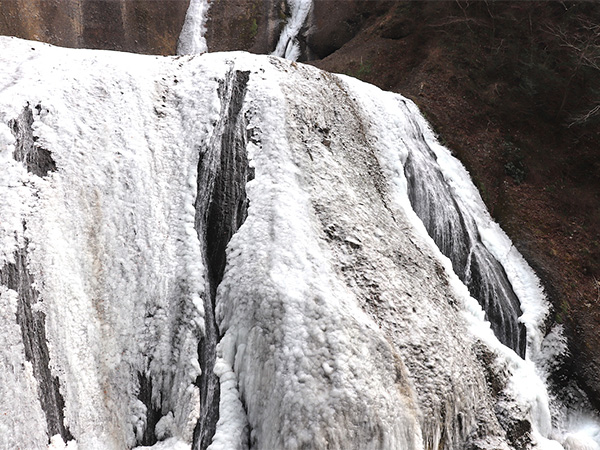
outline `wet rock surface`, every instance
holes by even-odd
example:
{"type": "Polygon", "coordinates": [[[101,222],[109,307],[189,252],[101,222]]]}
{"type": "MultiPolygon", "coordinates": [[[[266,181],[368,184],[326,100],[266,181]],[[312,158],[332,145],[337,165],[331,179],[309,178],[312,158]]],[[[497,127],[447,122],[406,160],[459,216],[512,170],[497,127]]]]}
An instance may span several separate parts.
{"type": "Polygon", "coordinates": [[[210,4],[206,26],[207,30],[205,35],[209,52],[220,51],[243,50],[258,54],[267,54],[272,52],[275,48],[280,31],[286,18],[286,8],[284,0],[214,0],[210,4]]]}
{"type": "Polygon", "coordinates": [[[494,333],[503,344],[511,348],[524,359],[526,350],[526,335],[525,326],[518,321],[522,313],[519,301],[503,267],[484,245],[472,217],[465,215],[459,207],[437,164],[433,152],[425,151],[422,155],[416,152],[410,153],[405,166],[409,196],[412,206],[441,251],[451,260],[454,271],[465,284],[473,297],[477,299],[485,312],[494,333]]]}

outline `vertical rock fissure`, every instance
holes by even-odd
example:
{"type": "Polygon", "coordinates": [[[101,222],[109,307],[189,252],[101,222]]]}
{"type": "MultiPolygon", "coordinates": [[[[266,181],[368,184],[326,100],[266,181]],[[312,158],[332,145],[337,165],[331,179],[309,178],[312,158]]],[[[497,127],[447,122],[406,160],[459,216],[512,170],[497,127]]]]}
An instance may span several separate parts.
{"type": "Polygon", "coordinates": [[[455,272],[468,288],[470,293],[480,304],[484,310],[496,337],[505,345],[511,348],[523,358],[526,351],[526,331],[524,325],[518,320],[522,313],[519,300],[502,265],[489,251],[482,242],[472,218],[467,216],[461,210],[441,172],[431,151],[428,147],[422,153],[410,152],[405,165],[409,199],[415,212],[423,222],[428,232],[442,253],[450,259],[455,272]]]}
{"type": "Polygon", "coordinates": [[[246,183],[251,176],[246,151],[246,131],[244,116],[241,112],[250,72],[236,71],[231,70],[220,85],[219,92],[222,106],[220,119],[215,128],[212,139],[207,148],[201,150],[198,166],[198,190],[196,202],[196,230],[201,243],[203,243],[208,276],[208,295],[204,297],[205,320],[205,335],[199,344],[198,353],[202,373],[198,380],[201,400],[201,416],[195,429],[193,448],[204,450],[210,445],[219,416],[219,406],[220,386],[218,377],[213,373],[216,357],[216,345],[219,339],[219,332],[215,316],[215,299],[218,286],[222,280],[226,262],[226,246],[233,235],[246,219],[248,205],[245,188],[246,183]]]}
{"type": "MultiPolygon", "coordinates": [[[[15,148],[13,155],[15,160],[23,162],[28,171],[38,176],[43,177],[47,175],[51,171],[56,171],[56,165],[51,155],[51,152],[41,147],[37,142],[37,138],[33,133],[33,125],[34,119],[32,109],[27,105],[17,119],[11,121],[9,124],[16,139],[15,148]]],[[[38,113],[42,111],[42,107],[39,103],[35,108],[38,113]]]]}
{"type": "Polygon", "coordinates": [[[58,377],[52,375],[49,363],[50,359],[46,337],[45,322],[45,314],[34,306],[38,301],[39,294],[34,287],[34,281],[26,266],[27,248],[16,251],[14,258],[15,262],[7,264],[0,270],[0,284],[18,293],[18,304],[16,316],[16,320],[21,329],[26,359],[31,363],[34,376],[38,383],[38,394],[41,407],[45,414],[47,423],[48,437],[60,434],[65,442],[72,439],[72,435],[64,423],[64,400],[60,392],[60,383],[58,377]]]}
{"type": "Polygon", "coordinates": [[[136,445],[151,446],[158,442],[158,438],[156,435],[156,425],[162,416],[162,412],[160,406],[155,405],[152,399],[152,394],[153,386],[152,379],[149,374],[138,372],[139,392],[137,397],[146,407],[146,422],[143,434],[136,444],[136,445]]]}

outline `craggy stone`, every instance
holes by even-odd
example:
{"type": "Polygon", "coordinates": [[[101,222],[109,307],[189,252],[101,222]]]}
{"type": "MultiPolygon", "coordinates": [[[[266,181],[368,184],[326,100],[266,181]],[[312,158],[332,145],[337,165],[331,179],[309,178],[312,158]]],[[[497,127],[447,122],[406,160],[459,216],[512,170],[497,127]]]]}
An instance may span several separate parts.
{"type": "Polygon", "coordinates": [[[189,2],[185,0],[171,0],[155,1],[133,0],[108,1],[102,0],[3,0],[0,10],[0,34],[41,41],[65,47],[117,50],[149,54],[175,54],[177,43],[189,2]]]}
{"type": "Polygon", "coordinates": [[[269,54],[275,49],[280,31],[286,18],[286,8],[284,0],[212,0],[208,14],[206,37],[209,52],[240,50],[247,51],[258,54],[269,54]]]}

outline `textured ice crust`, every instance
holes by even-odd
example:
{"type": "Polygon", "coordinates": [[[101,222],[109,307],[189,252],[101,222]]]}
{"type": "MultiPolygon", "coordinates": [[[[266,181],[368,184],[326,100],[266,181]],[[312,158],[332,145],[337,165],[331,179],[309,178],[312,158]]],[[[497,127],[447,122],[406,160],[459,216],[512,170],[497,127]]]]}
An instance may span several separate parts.
{"type": "MultiPolygon", "coordinates": [[[[251,72],[241,113],[247,124],[247,154],[255,176],[247,184],[248,218],[228,244],[226,269],[216,297],[216,316],[221,334],[214,371],[220,378],[219,418],[210,449],[419,449],[444,447],[450,449],[563,448],[547,438],[551,432],[547,395],[533,363],[541,360],[549,371],[548,354],[559,352],[560,337],[544,346],[537,329],[547,306],[534,275],[487,214],[461,166],[438,144],[412,102],[359,82],[279,59],[238,53],[165,58],[83,50],[67,50],[10,38],[0,40],[0,187],[0,270],[11,262],[16,251],[28,248],[28,267],[40,297],[35,307],[44,312],[52,375],[58,377],[65,404],[64,417],[74,440],[53,436],[48,447],[56,450],[129,448],[141,444],[151,410],[159,412],[154,449],[191,449],[194,426],[200,416],[198,342],[202,338],[207,275],[195,224],[198,160],[206,150],[220,117],[222,81],[233,70],[251,72]],[[476,212],[486,245],[501,260],[521,300],[530,339],[526,361],[499,343],[484,320],[482,310],[453,272],[450,261],[439,252],[409,204],[403,165],[408,149],[429,145],[465,206],[476,212]],[[58,170],[43,177],[33,174],[13,158],[15,139],[8,124],[30,107],[37,144],[50,152],[58,170]],[[515,421],[531,421],[534,430],[511,439],[506,435],[515,421]],[[150,403],[140,394],[141,378],[152,380],[150,403]]],[[[0,447],[46,448],[48,441],[45,418],[38,399],[38,383],[24,354],[21,331],[14,318],[19,295],[0,285],[0,394],[6,414],[0,414],[0,447]]],[[[579,423],[564,439],[566,449],[595,442],[596,425],[579,423]]]]}
{"type": "MultiPolygon", "coordinates": [[[[152,407],[174,415],[172,434],[189,442],[199,413],[195,379],[199,374],[197,348],[202,329],[203,266],[194,225],[197,157],[196,145],[208,136],[217,96],[214,81],[197,85],[184,83],[196,74],[181,75],[175,60],[100,52],[77,52],[3,38],[0,119],[2,124],[1,250],[0,269],[27,240],[28,266],[40,295],[39,309],[44,312],[52,373],[59,378],[65,405],[65,423],[82,448],[120,448],[134,445],[144,431],[147,406],[138,399],[140,375],[152,380],[152,407]],[[33,130],[39,144],[50,151],[59,169],[43,179],[24,170],[10,157],[14,146],[4,128],[25,108],[33,110],[33,130]]],[[[1,433],[0,447],[12,447],[13,440],[38,438],[37,446],[21,440],[21,447],[40,448],[45,438],[45,419],[37,412],[27,413],[38,404],[27,393],[37,388],[26,364],[12,363],[12,368],[2,367],[1,397],[15,403],[11,413],[0,418],[1,425],[13,428],[13,433],[1,433]],[[21,428],[9,424],[25,421],[21,428]]],[[[2,336],[16,343],[2,347],[14,361],[22,357],[20,330],[14,324],[2,326],[2,336]]],[[[14,293],[3,288],[0,294],[5,312],[14,308],[14,293]]]]}
{"type": "Polygon", "coordinates": [[[252,154],[257,176],[247,187],[250,204],[248,219],[231,241],[228,252],[228,268],[218,293],[217,314],[224,337],[220,344],[224,362],[232,366],[239,379],[239,390],[248,411],[250,445],[260,448],[343,448],[420,448],[421,438],[409,385],[400,390],[402,364],[394,359],[393,350],[361,309],[346,286],[337,279],[327,258],[318,245],[320,228],[312,213],[310,197],[301,186],[304,177],[294,148],[287,137],[285,98],[277,88],[256,82],[250,86],[251,98],[249,130],[258,143],[252,154]]]}

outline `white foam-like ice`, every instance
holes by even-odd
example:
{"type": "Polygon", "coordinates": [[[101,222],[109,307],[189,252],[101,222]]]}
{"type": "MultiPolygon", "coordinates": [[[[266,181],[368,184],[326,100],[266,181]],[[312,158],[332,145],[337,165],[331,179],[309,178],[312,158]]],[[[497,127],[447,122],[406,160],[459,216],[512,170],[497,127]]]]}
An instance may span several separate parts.
{"type": "MultiPolygon", "coordinates": [[[[196,349],[202,333],[204,270],[194,227],[197,154],[195,146],[205,138],[202,131],[212,118],[210,106],[217,94],[209,82],[178,95],[176,77],[187,78],[176,72],[174,60],[100,52],[76,52],[4,38],[1,62],[13,79],[3,78],[1,116],[4,125],[26,106],[34,111],[33,131],[40,145],[50,151],[59,170],[43,178],[13,168],[17,163],[4,156],[11,151],[9,143],[3,151],[2,223],[11,227],[3,233],[3,257],[6,261],[26,237],[30,271],[40,294],[39,309],[44,312],[51,368],[61,381],[61,391],[65,401],[65,423],[82,448],[116,448],[133,445],[145,422],[145,406],[136,398],[140,373],[152,381],[154,406],[175,414],[174,435],[189,441],[198,415],[198,393],[194,383],[199,373],[196,349]],[[180,119],[188,96],[203,103],[203,114],[183,113],[193,124],[180,119]],[[23,203],[19,206],[12,199],[19,189],[23,203]],[[35,64],[19,65],[22,59],[37,59],[35,64]]],[[[18,389],[9,394],[19,400],[18,389]]],[[[10,293],[2,295],[10,302],[10,293]]]]}

